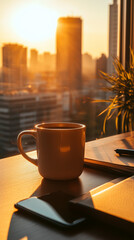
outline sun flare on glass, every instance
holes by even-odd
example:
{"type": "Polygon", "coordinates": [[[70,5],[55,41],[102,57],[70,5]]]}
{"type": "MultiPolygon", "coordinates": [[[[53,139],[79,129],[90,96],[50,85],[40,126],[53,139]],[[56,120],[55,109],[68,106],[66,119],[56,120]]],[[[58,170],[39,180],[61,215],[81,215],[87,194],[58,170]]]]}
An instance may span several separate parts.
{"type": "Polygon", "coordinates": [[[15,11],[12,20],[12,26],[17,35],[19,35],[20,38],[24,40],[32,43],[50,39],[51,38],[54,36],[56,30],[57,22],[58,17],[55,11],[50,9],[47,9],[40,5],[34,4],[32,5],[27,5],[20,8],[15,11]]]}

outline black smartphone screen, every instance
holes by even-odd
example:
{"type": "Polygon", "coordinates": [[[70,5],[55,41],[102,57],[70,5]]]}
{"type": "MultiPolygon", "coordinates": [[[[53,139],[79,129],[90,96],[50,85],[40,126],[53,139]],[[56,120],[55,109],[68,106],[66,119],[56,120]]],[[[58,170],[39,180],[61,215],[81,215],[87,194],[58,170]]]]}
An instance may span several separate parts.
{"type": "Polygon", "coordinates": [[[74,226],[84,221],[86,217],[82,217],[78,212],[72,211],[72,207],[71,209],[70,206],[69,201],[73,199],[74,197],[62,192],[56,192],[50,194],[39,197],[32,197],[21,201],[15,204],[16,209],[20,209],[52,222],[62,226],[69,227],[74,226]]]}

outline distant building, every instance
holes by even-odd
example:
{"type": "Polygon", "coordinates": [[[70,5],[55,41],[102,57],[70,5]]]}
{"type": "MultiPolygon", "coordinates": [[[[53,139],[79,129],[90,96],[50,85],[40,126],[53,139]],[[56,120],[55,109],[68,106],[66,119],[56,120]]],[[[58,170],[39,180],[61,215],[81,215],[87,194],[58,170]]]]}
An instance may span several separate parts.
{"type": "Polygon", "coordinates": [[[81,51],[82,39],[82,22],[81,18],[75,17],[63,17],[58,19],[58,24],[57,28],[56,41],[57,61],[57,67],[58,81],[61,88],[71,90],[76,90],[81,89],[82,85],[81,73],[82,69],[81,51]]]}
{"type": "MultiPolygon", "coordinates": [[[[57,121],[62,121],[62,103],[60,97],[55,93],[39,93],[19,92],[11,92],[7,95],[0,93],[0,151],[0,157],[2,151],[6,155],[17,152],[17,136],[19,132],[26,129],[33,128],[36,123],[44,122],[57,121]]],[[[33,146],[33,142],[31,142],[31,138],[27,137],[24,141],[28,143],[25,149],[30,150],[33,146]]]]}
{"type": "Polygon", "coordinates": [[[56,69],[56,55],[54,54],[49,53],[51,52],[44,52],[44,53],[39,55],[38,58],[38,72],[50,72],[54,71],[55,73],[56,69]]]}
{"type": "Polygon", "coordinates": [[[30,75],[29,78],[30,79],[29,83],[33,90],[34,89],[35,89],[40,92],[45,92],[43,93],[50,91],[57,91],[57,77],[56,72],[52,71],[50,71],[42,72],[44,71],[40,72],[31,77],[30,75]]]}
{"type": "Polygon", "coordinates": [[[44,52],[44,71],[50,71],[51,67],[51,56],[50,52],[44,52]]]}
{"type": "Polygon", "coordinates": [[[30,70],[34,72],[36,72],[38,69],[38,51],[35,49],[31,49],[30,52],[30,70]]]}
{"type": "Polygon", "coordinates": [[[95,69],[96,63],[95,59],[93,59],[91,55],[87,53],[83,53],[85,54],[82,54],[82,74],[88,77],[88,79],[92,79],[95,78],[95,69]]]}
{"type": "Polygon", "coordinates": [[[27,48],[23,47],[23,45],[13,44],[5,44],[2,48],[2,61],[3,79],[3,83],[1,83],[1,88],[5,89],[5,90],[9,89],[11,90],[16,89],[20,89],[24,87],[26,83],[27,79],[27,48]]]}
{"type": "Polygon", "coordinates": [[[106,74],[107,70],[107,58],[105,54],[102,54],[101,57],[96,60],[96,77],[97,79],[100,78],[100,71],[105,72],[106,74]]]}
{"type": "Polygon", "coordinates": [[[118,29],[118,9],[117,0],[113,0],[113,4],[111,5],[109,5],[109,44],[108,61],[107,72],[110,74],[115,73],[115,70],[113,64],[114,58],[117,57],[117,45],[118,29]]]}

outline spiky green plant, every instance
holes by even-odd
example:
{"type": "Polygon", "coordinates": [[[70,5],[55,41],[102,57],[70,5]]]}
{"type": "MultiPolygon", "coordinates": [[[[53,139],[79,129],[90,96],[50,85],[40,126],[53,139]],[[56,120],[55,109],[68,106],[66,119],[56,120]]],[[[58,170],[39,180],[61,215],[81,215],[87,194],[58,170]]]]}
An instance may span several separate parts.
{"type": "Polygon", "coordinates": [[[131,52],[131,64],[128,69],[128,71],[126,71],[122,64],[121,64],[117,58],[114,59],[114,65],[116,72],[116,74],[110,75],[106,73],[102,72],[100,73],[102,78],[108,82],[108,84],[105,88],[106,91],[112,93],[112,97],[107,100],[98,100],[98,102],[108,102],[109,104],[107,108],[98,115],[102,115],[104,113],[106,113],[103,124],[103,131],[105,134],[106,122],[114,115],[116,115],[115,122],[116,129],[118,130],[118,120],[121,115],[121,118],[122,132],[130,131],[133,129],[134,111],[134,54],[132,50],[131,52]]]}

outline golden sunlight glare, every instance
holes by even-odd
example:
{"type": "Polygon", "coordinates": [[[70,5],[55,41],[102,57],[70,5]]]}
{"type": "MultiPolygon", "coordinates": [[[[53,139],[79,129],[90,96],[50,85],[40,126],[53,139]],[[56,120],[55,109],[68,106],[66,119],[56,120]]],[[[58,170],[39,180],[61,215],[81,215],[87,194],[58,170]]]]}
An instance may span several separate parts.
{"type": "Polygon", "coordinates": [[[17,35],[23,40],[33,43],[39,42],[40,41],[47,40],[53,37],[55,33],[57,24],[57,15],[55,11],[51,9],[45,8],[44,6],[37,4],[31,4],[29,5],[25,5],[14,12],[14,14],[12,18],[12,26],[17,35]]]}

